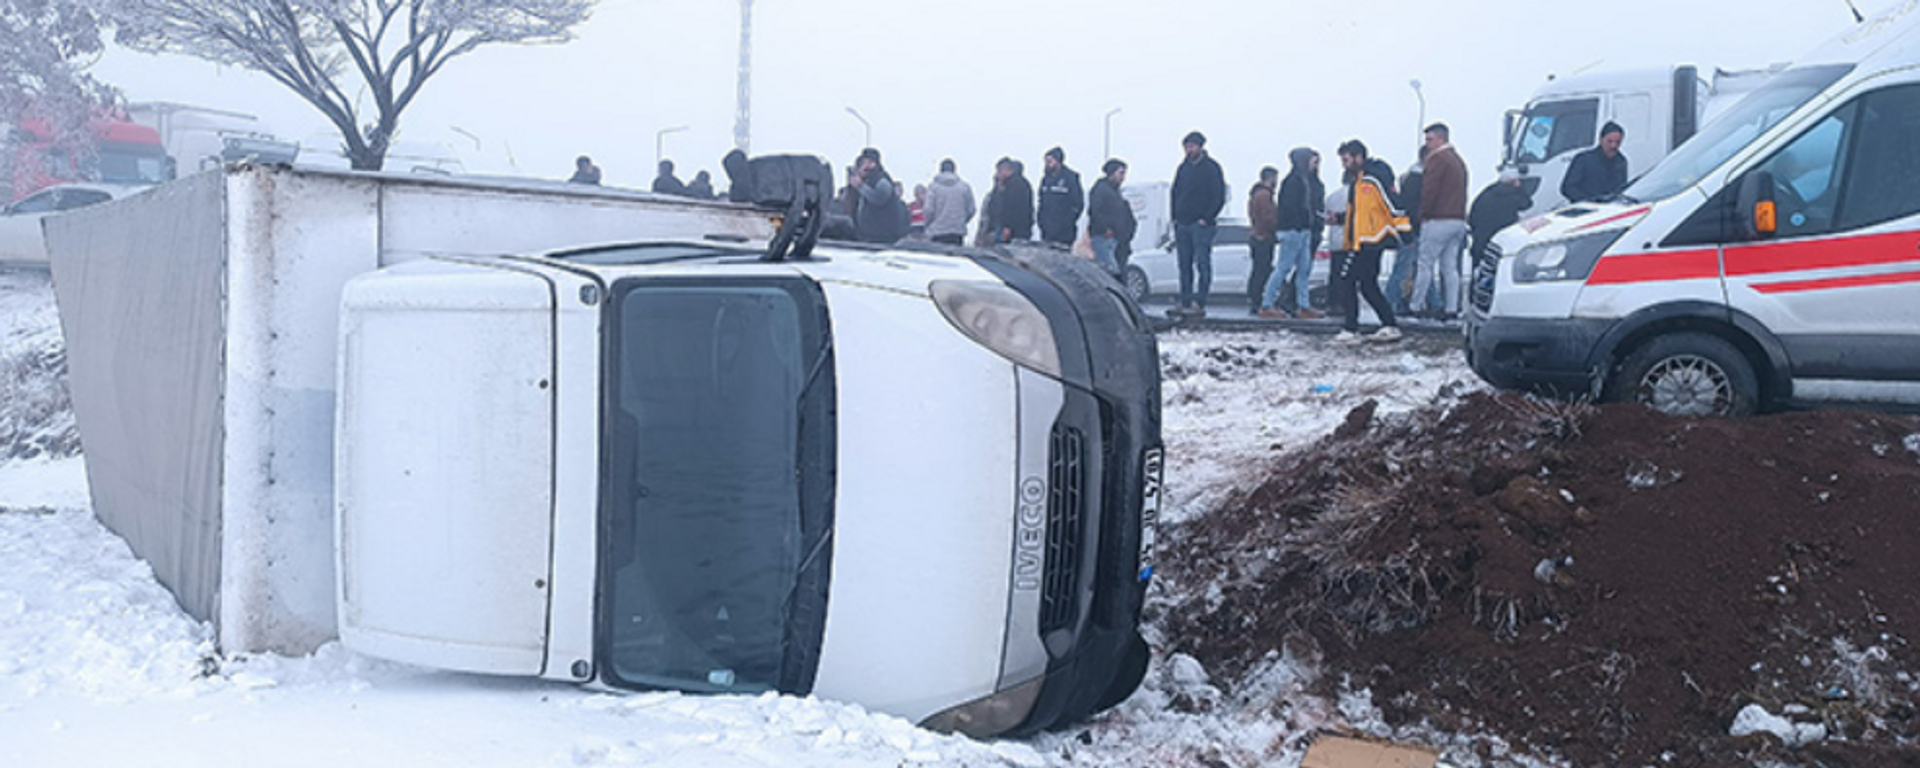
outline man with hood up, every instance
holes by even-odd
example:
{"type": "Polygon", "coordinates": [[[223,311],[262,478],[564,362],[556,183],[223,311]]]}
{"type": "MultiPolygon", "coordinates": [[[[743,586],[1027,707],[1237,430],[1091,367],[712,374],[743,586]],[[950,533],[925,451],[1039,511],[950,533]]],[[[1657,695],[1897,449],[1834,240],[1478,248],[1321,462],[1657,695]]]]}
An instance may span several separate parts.
{"type": "Polygon", "coordinates": [[[1281,184],[1278,201],[1278,226],[1279,262],[1266,284],[1261,300],[1260,316],[1271,318],[1284,317],[1278,306],[1279,292],[1288,280],[1292,280],[1296,300],[1294,318],[1315,319],[1325,316],[1311,306],[1309,284],[1313,266],[1314,235],[1320,228],[1325,217],[1323,208],[1326,191],[1319,177],[1320,155],[1309,148],[1301,147],[1289,152],[1290,172],[1281,184]]]}
{"type": "Polygon", "coordinates": [[[939,172],[928,187],[924,209],[926,232],[931,241],[952,245],[962,245],[970,222],[977,212],[973,191],[967,183],[958,176],[956,163],[951,158],[942,160],[939,172]]]}
{"type": "Polygon", "coordinates": [[[994,235],[996,243],[1005,243],[1031,240],[1034,221],[1034,197],[1032,185],[1024,176],[1024,167],[1020,161],[1003,157],[997,165],[995,190],[991,198],[992,204],[989,214],[996,229],[994,235]]]}
{"type": "Polygon", "coordinates": [[[1040,182],[1037,219],[1043,242],[1072,246],[1075,237],[1079,218],[1085,207],[1085,199],[1079,175],[1064,164],[1064,150],[1058,146],[1045,152],[1043,177],[1040,182]]]}

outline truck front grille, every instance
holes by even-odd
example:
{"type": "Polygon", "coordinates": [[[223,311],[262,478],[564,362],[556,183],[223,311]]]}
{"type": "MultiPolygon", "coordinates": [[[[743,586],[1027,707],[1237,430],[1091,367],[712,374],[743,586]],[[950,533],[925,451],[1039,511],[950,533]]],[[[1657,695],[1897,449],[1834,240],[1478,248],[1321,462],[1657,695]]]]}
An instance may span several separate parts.
{"type": "Polygon", "coordinates": [[[1078,603],[1077,587],[1086,514],[1084,437],[1080,431],[1071,427],[1057,426],[1052,430],[1049,460],[1049,498],[1040,628],[1043,633],[1070,627],[1077,617],[1078,603]]]}
{"type": "Polygon", "coordinates": [[[1474,307],[1482,312],[1490,312],[1496,286],[1498,265],[1503,255],[1502,249],[1496,244],[1489,243],[1487,247],[1486,256],[1475,263],[1471,286],[1471,300],[1474,307]]]}

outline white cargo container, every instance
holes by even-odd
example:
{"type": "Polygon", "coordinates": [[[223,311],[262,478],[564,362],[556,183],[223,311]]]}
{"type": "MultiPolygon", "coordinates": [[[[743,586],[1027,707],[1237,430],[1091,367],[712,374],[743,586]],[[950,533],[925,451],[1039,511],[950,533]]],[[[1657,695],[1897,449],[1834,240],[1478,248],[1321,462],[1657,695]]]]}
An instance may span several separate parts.
{"type": "Polygon", "coordinates": [[[506,253],[648,238],[722,236],[764,239],[773,231],[766,213],[749,207],[558,183],[481,183],[434,176],[243,168],[201,174],[136,197],[49,219],[46,233],[69,360],[71,389],[97,515],[147,560],[192,616],[214,623],[220,647],[229,652],[305,653],[336,637],[332,515],[336,356],[341,289],[351,277],[436,252],[506,253]]]}

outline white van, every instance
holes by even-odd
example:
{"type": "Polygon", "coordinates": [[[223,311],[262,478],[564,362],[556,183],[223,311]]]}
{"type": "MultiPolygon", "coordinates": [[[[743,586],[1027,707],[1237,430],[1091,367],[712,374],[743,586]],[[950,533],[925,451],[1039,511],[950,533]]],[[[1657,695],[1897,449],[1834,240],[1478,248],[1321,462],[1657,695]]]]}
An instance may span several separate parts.
{"type": "Polygon", "coordinates": [[[1757,89],[1611,201],[1569,207],[1510,228],[1495,238],[1496,257],[1476,266],[1466,341],[1472,366],[1498,386],[1551,390],[1642,403],[1676,414],[1738,414],[1817,401],[1920,406],[1920,139],[1920,1],[1911,3],[1848,31],[1757,89]]]}
{"type": "Polygon", "coordinates": [[[769,262],[764,243],[665,240],[512,257],[436,256],[353,278],[342,298],[336,481],[340,635],[348,647],[377,656],[441,668],[554,679],[623,689],[819,695],[977,737],[1064,725],[1126,698],[1144,674],[1148,650],[1137,632],[1162,481],[1156,341],[1137,307],[1090,262],[1057,254],[821,246],[808,258],[769,262]]]}

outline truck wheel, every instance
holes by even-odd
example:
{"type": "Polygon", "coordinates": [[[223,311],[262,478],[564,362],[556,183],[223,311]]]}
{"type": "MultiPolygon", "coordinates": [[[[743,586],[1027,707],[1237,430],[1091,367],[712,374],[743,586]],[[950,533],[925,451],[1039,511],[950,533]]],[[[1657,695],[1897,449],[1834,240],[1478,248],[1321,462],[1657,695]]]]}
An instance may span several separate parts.
{"type": "Polygon", "coordinates": [[[1640,346],[1627,356],[1608,385],[1609,400],[1638,403],[1673,416],[1742,416],[1752,414],[1757,408],[1758,386],[1756,374],[1747,358],[1728,341],[1703,333],[1679,333],[1659,336],[1640,346]]]}
{"type": "Polygon", "coordinates": [[[1124,274],[1124,281],[1127,294],[1137,303],[1145,301],[1151,293],[1149,279],[1141,268],[1134,266],[1128,266],[1124,274]]]}

